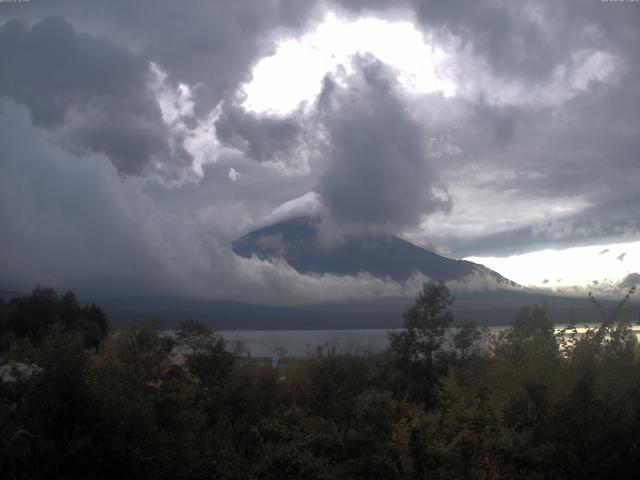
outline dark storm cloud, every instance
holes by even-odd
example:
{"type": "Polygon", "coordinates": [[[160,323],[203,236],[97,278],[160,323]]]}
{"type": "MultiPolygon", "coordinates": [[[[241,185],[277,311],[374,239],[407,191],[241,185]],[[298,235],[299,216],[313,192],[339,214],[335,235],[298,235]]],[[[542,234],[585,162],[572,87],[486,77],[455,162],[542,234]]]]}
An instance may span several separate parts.
{"type": "Polygon", "coordinates": [[[105,156],[123,173],[152,174],[160,161],[183,167],[189,162],[174,131],[167,130],[152,88],[150,61],[168,74],[167,87],[172,88],[180,81],[188,81],[197,100],[195,109],[206,115],[225,95],[236,92],[239,82],[249,78],[252,64],[274,45],[268,33],[281,25],[296,29],[312,2],[301,8],[287,2],[194,2],[187,8],[174,2],[63,2],[33,3],[30,9],[1,9],[0,116],[0,217],[3,226],[0,283],[25,290],[38,283],[96,294],[165,294],[232,298],[241,292],[262,291],[262,298],[275,299],[271,284],[285,301],[289,286],[296,283],[297,273],[271,265],[236,264],[228,243],[249,223],[263,218],[280,203],[307,192],[313,183],[305,178],[292,183],[276,171],[240,158],[224,157],[217,164],[205,165],[201,182],[168,189],[148,178],[119,178],[105,156]],[[241,182],[230,182],[226,173],[231,165],[242,172],[241,182]]]}
{"type": "Polygon", "coordinates": [[[200,114],[206,114],[223,98],[234,95],[238,84],[251,78],[250,67],[263,56],[273,53],[276,37],[272,35],[275,30],[295,34],[314,18],[316,2],[312,0],[302,2],[295,0],[191,0],[187,3],[168,0],[111,0],[107,2],[100,0],[53,0],[46,2],[33,2],[26,8],[0,11],[33,20],[48,15],[61,15],[78,28],[123,43],[146,59],[158,63],[168,74],[173,83],[185,82],[190,85],[198,85],[198,109],[200,114]]]}
{"type": "Polygon", "coordinates": [[[339,80],[342,84],[327,78],[318,106],[318,116],[328,142],[327,153],[328,165],[321,175],[317,190],[333,218],[340,223],[370,228],[397,230],[415,225],[421,217],[431,212],[450,208],[449,198],[438,198],[434,192],[439,185],[435,168],[429,163],[423,129],[413,118],[397,91],[398,86],[391,72],[375,59],[359,57],[354,60],[355,74],[339,80]]]}
{"type": "Polygon", "coordinates": [[[483,1],[461,0],[440,1],[436,0],[335,0],[334,3],[359,14],[365,13],[384,14],[390,10],[404,7],[415,13],[418,21],[428,33],[434,33],[444,39],[454,35],[461,46],[470,48],[475,55],[483,59],[498,78],[517,78],[532,84],[551,75],[555,68],[579,48],[590,48],[606,46],[628,47],[630,42],[638,41],[634,32],[640,20],[640,11],[632,5],[605,5],[609,2],[571,0],[563,2],[548,0],[513,2],[506,0],[483,1]]]}
{"type": "Polygon", "coordinates": [[[404,6],[414,11],[419,22],[427,29],[443,36],[454,35],[462,42],[462,46],[470,48],[474,53],[484,59],[498,76],[515,75],[529,79],[543,77],[549,75],[556,63],[558,57],[564,49],[563,45],[556,44],[551,28],[555,23],[549,14],[558,12],[541,3],[497,1],[480,2],[463,0],[456,0],[443,2],[436,0],[409,0],[401,2],[358,0],[341,0],[339,3],[348,9],[360,12],[365,11],[380,11],[393,7],[404,6]],[[540,21],[541,17],[545,17],[545,21],[540,21]]]}
{"type": "Polygon", "coordinates": [[[294,117],[282,117],[260,116],[246,111],[239,106],[232,103],[227,103],[216,123],[216,132],[219,140],[245,153],[248,157],[261,162],[272,161],[279,157],[294,155],[293,151],[300,140],[299,136],[303,132],[300,120],[294,117]]]}
{"type": "Polygon", "coordinates": [[[136,219],[131,206],[138,205],[144,209],[144,203],[135,189],[120,182],[114,168],[96,155],[78,157],[50,143],[42,131],[31,125],[28,110],[12,101],[1,101],[0,106],[0,215],[4,231],[0,238],[0,262],[2,266],[1,283],[27,290],[37,283],[59,287],[104,288],[106,292],[118,291],[118,286],[135,291],[158,288],[160,279],[166,275],[166,269],[153,259],[152,245],[145,245],[143,227],[136,219]]]}
{"type": "MultiPolygon", "coordinates": [[[[449,112],[458,112],[452,120],[437,120],[437,113],[425,117],[433,130],[460,149],[442,160],[440,173],[449,184],[454,201],[451,222],[469,219],[455,207],[469,208],[456,197],[472,195],[480,203],[487,196],[501,193],[505,203],[487,206],[482,213],[486,226],[495,222],[494,232],[450,234],[432,230],[428,236],[438,244],[447,245],[455,256],[476,254],[507,255],[545,248],[560,248],[611,241],[614,236],[623,241],[639,238],[640,230],[636,206],[640,200],[640,138],[635,132],[640,121],[640,29],[640,10],[636,6],[599,2],[529,2],[516,7],[521,10],[509,22],[529,21],[521,15],[529,9],[554,13],[535,20],[550,36],[544,42],[559,45],[550,58],[550,75],[529,75],[491,49],[477,52],[491,59],[490,66],[502,62],[502,75],[494,68],[494,85],[466,98],[453,98],[438,107],[441,118],[447,118],[449,112]],[[504,96],[501,88],[505,79],[509,88],[517,87],[518,95],[504,96]],[[510,211],[509,197],[518,203],[523,221],[516,221],[516,210],[510,211]],[[498,224],[503,217],[516,225],[511,227],[498,224]],[[558,214],[546,214],[555,208],[558,214]]],[[[524,51],[534,61],[538,43],[533,41],[524,51]]],[[[485,69],[469,69],[469,77],[480,79],[487,73],[485,69]]],[[[421,15],[426,30],[434,20],[421,15]]],[[[505,43],[505,48],[518,48],[516,44],[505,43]]],[[[469,34],[466,41],[471,42],[475,36],[469,34]]],[[[430,101],[432,110],[439,104],[430,101]]]]}
{"type": "MultiPolygon", "coordinates": [[[[34,123],[54,134],[62,133],[61,142],[72,149],[105,153],[122,174],[141,174],[152,161],[166,162],[172,155],[168,141],[169,133],[162,119],[158,105],[150,89],[148,64],[141,58],[105,40],[78,33],[62,18],[50,17],[30,27],[20,21],[11,21],[5,24],[0,32],[0,94],[11,97],[29,108],[34,123]]],[[[180,161],[189,163],[183,156],[180,161]]]]}
{"type": "Polygon", "coordinates": [[[147,56],[162,65],[174,80],[200,86],[198,107],[206,113],[224,97],[234,94],[238,84],[251,78],[250,67],[262,57],[274,52],[275,38],[271,36],[275,29],[296,33],[310,18],[316,1],[301,2],[294,0],[241,1],[233,0],[197,0],[186,3],[167,0],[117,0],[100,7],[117,29],[121,29],[141,47],[147,56]]]}
{"type": "Polygon", "coordinates": [[[511,192],[514,198],[531,199],[530,207],[522,213],[531,216],[538,209],[552,206],[562,208],[563,203],[573,198],[585,205],[576,211],[545,220],[539,219],[529,226],[480,238],[461,238],[453,242],[467,244],[459,253],[483,250],[487,253],[506,254],[548,246],[558,247],[595,242],[615,236],[627,239],[636,238],[640,233],[640,223],[636,208],[640,199],[640,163],[638,155],[640,151],[640,138],[633,132],[634,126],[640,124],[640,89],[635,79],[640,73],[640,68],[629,62],[621,78],[611,85],[595,84],[588,92],[572,100],[560,110],[526,112],[515,120],[511,140],[493,147],[490,142],[471,132],[498,128],[487,116],[487,124],[483,126],[480,118],[466,125],[468,138],[457,140],[468,145],[467,150],[477,154],[474,159],[475,166],[490,172],[508,172],[510,175],[493,175],[487,180],[475,180],[478,190],[511,192]]]}
{"type": "Polygon", "coordinates": [[[216,171],[225,161],[208,166],[200,189],[188,184],[176,189],[165,189],[162,185],[137,178],[122,179],[113,167],[97,155],[77,156],[51,143],[45,134],[31,124],[28,111],[16,102],[1,100],[0,108],[0,213],[3,229],[0,239],[0,285],[26,292],[37,283],[61,289],[72,288],[84,298],[156,296],[248,300],[270,303],[311,302],[349,298],[367,298],[373,290],[380,296],[413,295],[418,284],[408,287],[363,275],[345,278],[301,275],[287,265],[232,256],[229,242],[239,224],[253,216],[259,218],[274,205],[255,208],[255,203],[279,202],[297,193],[281,174],[251,160],[239,167],[248,173],[254,168],[253,184],[242,194],[256,197],[253,204],[229,202],[229,188],[235,189],[238,184],[222,183],[216,171]]]}
{"type": "MultiPolygon", "coordinates": [[[[609,202],[598,203],[594,201],[595,205],[577,213],[544,220],[538,220],[529,225],[485,235],[473,236],[442,237],[439,241],[448,246],[454,256],[461,257],[474,255],[489,256],[508,256],[550,248],[559,249],[580,246],[637,240],[640,229],[640,221],[637,214],[637,200],[637,193],[630,196],[613,197],[609,202]]],[[[547,197],[549,202],[554,202],[554,197],[547,197]]],[[[607,248],[599,253],[607,253],[607,248]]]]}
{"type": "Polygon", "coordinates": [[[2,32],[0,92],[26,104],[30,109],[36,124],[62,134],[61,143],[76,152],[96,151],[105,153],[121,172],[127,174],[144,174],[156,171],[171,179],[180,177],[182,170],[190,166],[192,159],[183,147],[181,137],[170,131],[164,123],[150,84],[149,62],[154,62],[167,73],[170,86],[182,82],[194,86],[195,113],[205,118],[223,98],[234,95],[240,83],[251,79],[251,67],[260,57],[273,52],[275,38],[270,35],[276,28],[293,33],[311,19],[315,2],[294,2],[287,0],[247,2],[197,0],[186,6],[178,2],[159,0],[144,0],[133,2],[123,0],[78,2],[62,0],[43,3],[35,2],[26,8],[0,9],[0,27],[7,20],[2,32]],[[26,22],[10,21],[14,17],[26,22]]]}
{"type": "Polygon", "coordinates": [[[320,194],[322,202],[332,220],[343,227],[398,231],[404,228],[415,226],[423,216],[436,211],[446,211],[451,208],[451,201],[438,177],[436,169],[430,162],[423,128],[413,117],[401,94],[393,72],[373,57],[355,57],[353,61],[353,73],[342,72],[335,78],[326,76],[314,110],[306,116],[297,112],[285,117],[274,117],[247,112],[237,105],[226,106],[216,125],[217,135],[220,140],[243,151],[249,157],[259,161],[270,161],[279,155],[294,160],[298,151],[317,151],[314,168],[318,176],[315,190],[320,194]]]}
{"type": "MultiPolygon", "coordinates": [[[[238,188],[224,177],[206,169],[202,185],[198,188],[188,185],[178,189],[166,189],[160,184],[137,178],[122,179],[112,165],[96,154],[77,155],[51,143],[47,135],[32,124],[26,107],[9,100],[0,100],[0,216],[2,227],[0,238],[0,285],[26,292],[36,284],[49,285],[59,289],[72,288],[84,295],[119,296],[153,295],[219,297],[232,298],[255,293],[269,296],[271,285],[262,283],[268,280],[283,295],[288,292],[289,281],[295,282],[295,272],[266,265],[253,265],[249,260],[236,265],[229,243],[243,223],[253,217],[261,218],[277,204],[298,193],[273,170],[248,161],[243,170],[259,169],[255,176],[263,180],[244,187],[243,197],[255,197],[253,203],[229,202],[238,188]],[[278,189],[268,192],[274,184],[278,189]]],[[[224,165],[211,165],[215,169],[224,165]]]]}
{"type": "Polygon", "coordinates": [[[473,113],[472,121],[479,127],[480,133],[484,139],[482,143],[487,142],[492,149],[504,147],[516,141],[530,119],[530,113],[528,109],[512,105],[502,106],[491,105],[481,99],[479,102],[471,106],[473,113]]]}
{"type": "MultiPolygon", "coordinates": [[[[640,236],[640,227],[631,206],[637,204],[640,184],[639,138],[634,132],[640,121],[640,29],[640,8],[630,2],[530,1],[525,2],[409,1],[404,2],[341,0],[336,3],[357,14],[385,14],[392,9],[405,6],[414,12],[425,33],[434,35],[451,48],[474,53],[457,64],[470,83],[487,82],[468,97],[428,103],[442,118],[451,117],[450,112],[462,112],[450,120],[438,120],[436,112],[425,116],[425,125],[456,147],[456,154],[442,159],[440,172],[448,182],[454,199],[472,184],[476,196],[486,192],[506,192],[526,205],[522,216],[536,216],[535,211],[552,205],[565,209],[564,201],[573,200],[586,206],[575,212],[486,235],[467,234],[449,237],[437,231],[428,232],[431,238],[450,246],[454,254],[482,251],[497,254],[534,249],[541,245],[566,246],[617,236],[640,236]]],[[[495,208],[486,212],[487,223],[500,218],[505,213],[495,208]]],[[[451,220],[457,219],[455,206],[451,220]]]]}

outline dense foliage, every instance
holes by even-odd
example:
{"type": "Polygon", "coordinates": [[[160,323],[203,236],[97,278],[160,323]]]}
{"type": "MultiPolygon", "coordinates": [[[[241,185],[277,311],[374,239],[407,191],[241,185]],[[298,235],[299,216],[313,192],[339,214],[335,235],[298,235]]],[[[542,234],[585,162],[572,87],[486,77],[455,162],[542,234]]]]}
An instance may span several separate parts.
{"type": "Polygon", "coordinates": [[[284,359],[276,369],[268,362],[230,354],[221,338],[205,326],[188,320],[171,340],[150,327],[121,330],[107,336],[104,316],[96,306],[79,307],[72,293],[58,298],[51,290],[36,289],[32,296],[0,304],[1,362],[30,367],[14,371],[17,381],[0,383],[0,453],[6,463],[10,433],[22,428],[30,433],[38,447],[43,478],[301,479],[548,478],[633,478],[640,469],[640,363],[635,337],[622,307],[604,318],[601,326],[579,335],[572,325],[557,335],[543,306],[523,309],[510,328],[491,338],[471,325],[452,328],[451,297],[445,285],[427,283],[405,315],[404,330],[391,335],[391,349],[375,356],[338,354],[328,345],[300,359],[284,359]],[[175,352],[176,343],[186,355],[185,365],[175,352]]]}

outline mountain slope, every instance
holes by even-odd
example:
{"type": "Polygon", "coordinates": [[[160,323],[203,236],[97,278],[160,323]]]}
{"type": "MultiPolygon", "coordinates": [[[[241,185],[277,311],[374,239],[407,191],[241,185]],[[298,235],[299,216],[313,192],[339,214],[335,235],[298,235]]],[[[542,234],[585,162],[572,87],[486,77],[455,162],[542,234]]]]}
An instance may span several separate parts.
{"type": "Polygon", "coordinates": [[[418,271],[431,279],[441,281],[461,280],[473,274],[492,277],[499,283],[516,285],[499,274],[481,265],[467,261],[450,259],[424,249],[393,235],[378,233],[351,234],[328,246],[318,235],[319,220],[307,217],[296,217],[249,233],[233,242],[233,250],[237,255],[249,258],[254,255],[262,259],[284,258],[299,273],[326,273],[340,275],[356,275],[363,272],[382,278],[388,277],[397,281],[405,281],[418,271]]]}

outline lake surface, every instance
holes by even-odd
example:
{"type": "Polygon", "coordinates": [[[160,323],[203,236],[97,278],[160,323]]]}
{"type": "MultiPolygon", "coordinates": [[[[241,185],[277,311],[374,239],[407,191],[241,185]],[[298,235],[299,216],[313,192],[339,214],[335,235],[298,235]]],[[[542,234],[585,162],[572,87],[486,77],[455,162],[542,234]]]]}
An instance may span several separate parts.
{"type": "Polygon", "coordinates": [[[388,330],[384,329],[371,329],[363,330],[358,330],[227,330],[219,331],[227,343],[228,349],[233,350],[240,345],[253,356],[271,356],[275,351],[279,351],[284,356],[302,356],[320,346],[327,344],[335,348],[338,353],[374,353],[386,349],[389,343],[387,336],[388,330]]]}
{"type": "MultiPolygon", "coordinates": [[[[322,345],[328,345],[335,348],[336,352],[343,353],[374,353],[382,351],[389,346],[388,329],[354,329],[352,330],[222,330],[218,332],[223,336],[230,350],[241,350],[244,354],[248,353],[255,357],[264,357],[271,356],[278,350],[282,356],[302,356],[322,345]]],[[[485,334],[493,334],[510,327],[486,327],[485,334]]],[[[576,325],[579,333],[583,333],[589,325],[576,325]]],[[[637,336],[640,335],[640,326],[633,325],[633,329],[637,336]]],[[[565,325],[557,325],[557,329],[565,328],[565,325]]]]}

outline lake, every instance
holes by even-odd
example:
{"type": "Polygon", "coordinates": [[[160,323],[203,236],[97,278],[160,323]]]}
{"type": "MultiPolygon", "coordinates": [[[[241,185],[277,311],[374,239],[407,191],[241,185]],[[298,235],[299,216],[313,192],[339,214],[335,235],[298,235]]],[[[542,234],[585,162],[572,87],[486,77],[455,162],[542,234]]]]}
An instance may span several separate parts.
{"type": "MultiPolygon", "coordinates": [[[[229,349],[233,350],[240,347],[245,355],[248,351],[252,356],[263,357],[272,356],[277,350],[284,356],[301,356],[321,345],[328,344],[335,347],[336,351],[342,353],[374,353],[382,351],[388,347],[389,343],[387,336],[388,329],[354,329],[352,330],[223,330],[219,331],[227,343],[229,349]]],[[[510,327],[486,327],[486,334],[496,333],[510,327]]],[[[576,325],[579,333],[583,333],[589,325],[576,325]]],[[[640,326],[633,325],[633,329],[637,336],[640,335],[640,326]]],[[[556,325],[557,329],[565,328],[565,325],[556,325]]]]}

